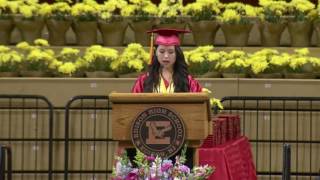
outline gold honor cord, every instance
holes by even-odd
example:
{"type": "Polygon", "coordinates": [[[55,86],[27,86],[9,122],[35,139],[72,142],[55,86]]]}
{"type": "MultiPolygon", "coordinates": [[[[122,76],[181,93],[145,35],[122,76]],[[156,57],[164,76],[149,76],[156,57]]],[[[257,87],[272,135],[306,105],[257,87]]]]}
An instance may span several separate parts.
{"type": "Polygon", "coordinates": [[[159,93],[174,93],[174,85],[172,81],[170,83],[168,88],[167,89],[164,82],[164,78],[163,80],[162,76],[160,76],[160,82],[158,86],[154,91],[154,92],[159,93]]]}

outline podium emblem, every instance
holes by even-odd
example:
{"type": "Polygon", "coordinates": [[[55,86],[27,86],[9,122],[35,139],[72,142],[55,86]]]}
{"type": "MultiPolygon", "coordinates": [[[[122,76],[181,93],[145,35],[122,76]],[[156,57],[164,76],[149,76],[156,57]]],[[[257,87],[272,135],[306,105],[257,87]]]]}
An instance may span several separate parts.
{"type": "Polygon", "coordinates": [[[184,143],[185,137],[185,127],[183,122],[180,116],[172,110],[166,107],[152,107],[145,110],[140,113],[134,120],[131,129],[131,138],[133,143],[137,149],[145,154],[150,155],[157,155],[163,158],[167,158],[172,156],[178,152],[182,147],[184,143]]]}

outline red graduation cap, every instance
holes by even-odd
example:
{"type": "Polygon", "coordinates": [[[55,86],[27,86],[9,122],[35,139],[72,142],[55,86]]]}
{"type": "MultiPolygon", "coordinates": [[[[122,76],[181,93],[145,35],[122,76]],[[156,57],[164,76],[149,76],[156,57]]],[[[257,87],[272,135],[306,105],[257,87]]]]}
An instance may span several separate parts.
{"type": "Polygon", "coordinates": [[[173,29],[164,28],[160,29],[155,29],[146,32],[151,33],[151,37],[150,54],[150,59],[149,64],[153,63],[152,62],[153,52],[153,45],[154,33],[159,34],[156,36],[155,43],[157,45],[164,45],[168,46],[173,45],[180,45],[180,43],[179,34],[183,33],[187,33],[191,32],[191,31],[180,29],[173,29]]]}
{"type": "Polygon", "coordinates": [[[155,29],[147,32],[150,33],[154,33],[159,34],[156,37],[155,44],[160,45],[180,45],[180,43],[179,34],[184,33],[188,33],[191,31],[179,29],[170,29],[164,28],[162,29],[155,29]]]}

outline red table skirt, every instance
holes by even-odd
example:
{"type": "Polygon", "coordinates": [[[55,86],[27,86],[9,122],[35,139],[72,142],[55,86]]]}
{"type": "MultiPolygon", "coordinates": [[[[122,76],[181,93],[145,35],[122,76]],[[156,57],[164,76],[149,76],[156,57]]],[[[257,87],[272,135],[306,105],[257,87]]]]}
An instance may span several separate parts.
{"type": "Polygon", "coordinates": [[[242,137],[224,144],[211,148],[199,148],[199,164],[203,165],[207,164],[215,167],[215,172],[210,176],[209,180],[255,180],[257,179],[255,167],[253,163],[251,148],[250,144],[247,137],[243,136],[242,137]]]}

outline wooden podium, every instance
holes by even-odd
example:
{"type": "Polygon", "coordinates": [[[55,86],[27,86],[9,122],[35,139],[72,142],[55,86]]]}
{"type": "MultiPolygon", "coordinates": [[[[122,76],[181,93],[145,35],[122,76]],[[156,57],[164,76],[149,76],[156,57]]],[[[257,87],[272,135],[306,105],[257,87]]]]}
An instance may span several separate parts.
{"type": "Polygon", "coordinates": [[[206,137],[210,134],[212,134],[212,125],[210,115],[210,105],[208,93],[177,93],[169,94],[147,93],[110,93],[109,98],[112,103],[112,111],[111,115],[112,123],[112,137],[119,142],[119,146],[123,148],[133,147],[131,132],[133,122],[141,112],[151,107],[159,106],[173,110],[181,118],[184,123],[186,132],[185,133],[185,139],[189,147],[198,148],[206,137]]]}

